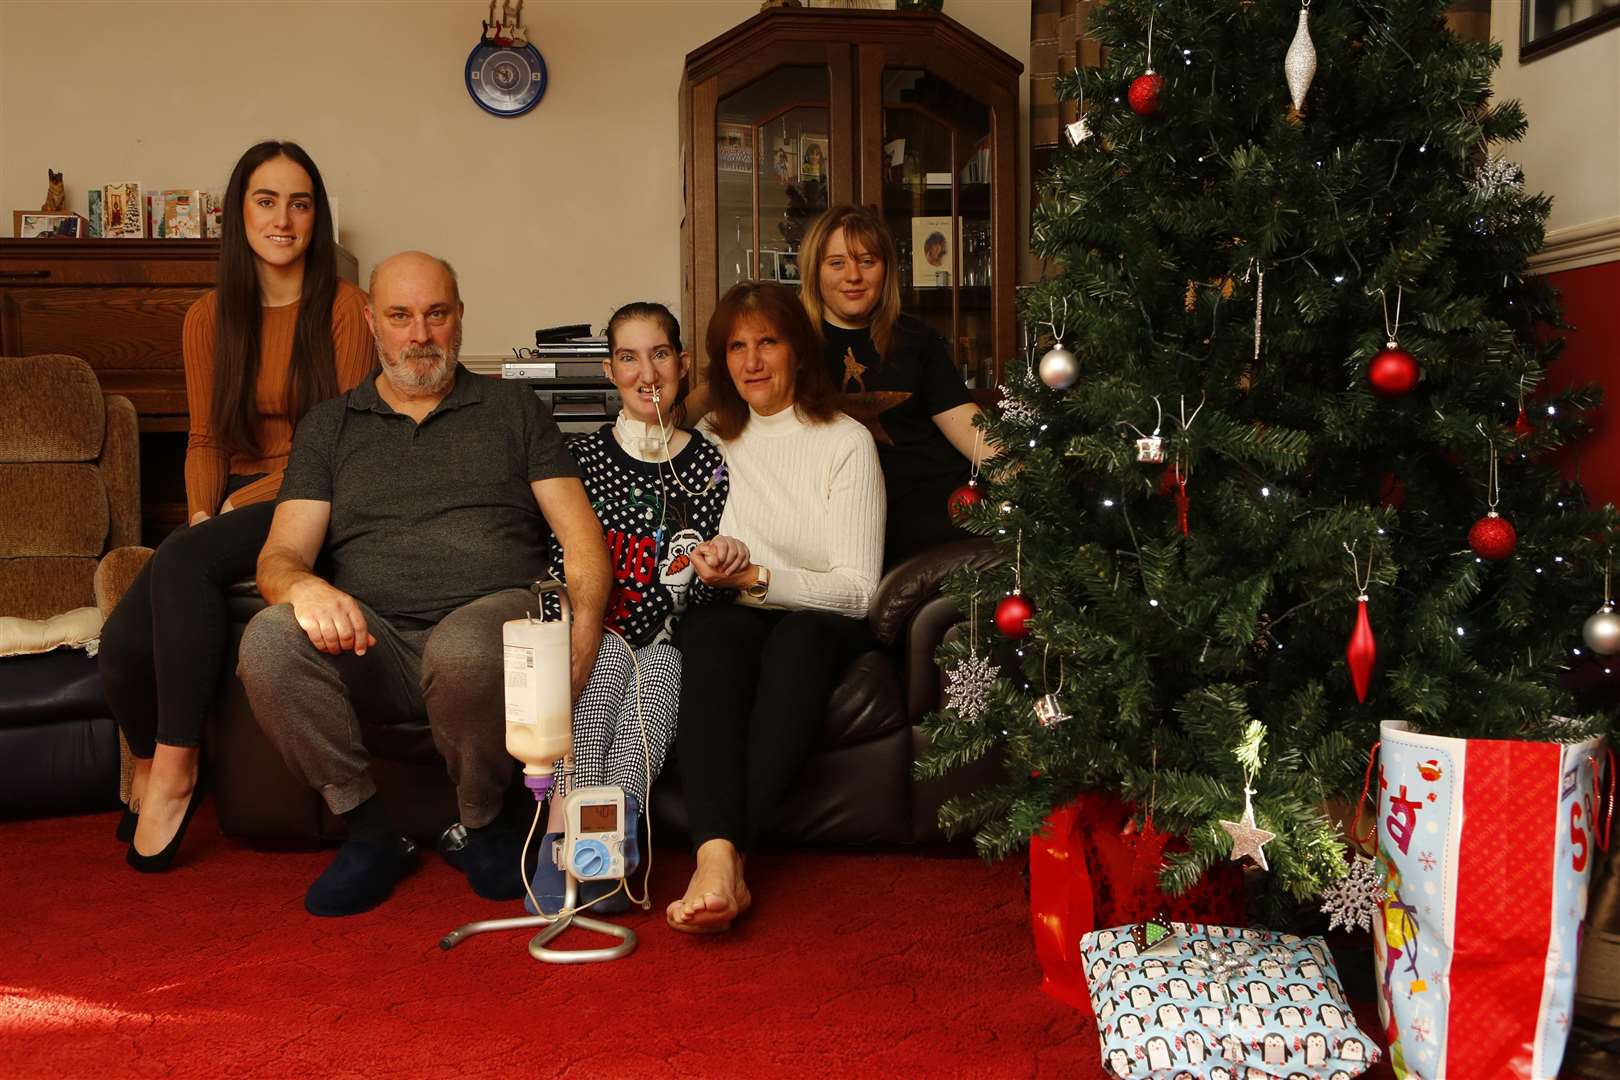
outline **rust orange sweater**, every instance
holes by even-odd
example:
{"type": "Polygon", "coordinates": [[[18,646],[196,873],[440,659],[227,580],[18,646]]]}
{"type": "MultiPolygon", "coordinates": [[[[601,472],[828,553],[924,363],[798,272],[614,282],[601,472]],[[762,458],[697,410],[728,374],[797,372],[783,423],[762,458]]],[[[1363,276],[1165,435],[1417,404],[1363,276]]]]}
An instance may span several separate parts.
{"type": "MultiPolygon", "coordinates": [[[[262,309],[260,361],[255,390],[259,424],[255,434],[260,454],[228,453],[216,439],[211,425],[217,292],[210,290],[192,305],[183,324],[183,355],[190,424],[185,466],[188,520],[199,511],[218,514],[229,475],[268,474],[232,495],[234,507],[276,498],[290,449],[294,427],[287,413],[286,393],[299,304],[262,309]]],[[[363,316],[367,295],[354,284],[340,280],[332,309],[332,329],[338,392],[347,392],[373,370],[377,363],[371,334],[363,316]]]]}

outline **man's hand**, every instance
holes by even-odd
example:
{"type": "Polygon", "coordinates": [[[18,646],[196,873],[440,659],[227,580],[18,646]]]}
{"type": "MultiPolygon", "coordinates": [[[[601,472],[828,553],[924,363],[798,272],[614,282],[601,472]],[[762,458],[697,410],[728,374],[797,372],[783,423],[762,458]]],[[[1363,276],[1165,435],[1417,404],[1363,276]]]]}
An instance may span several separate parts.
{"type": "Polygon", "coordinates": [[[757,581],[758,573],[746,544],[738,539],[726,536],[718,536],[693,548],[690,556],[699,580],[714,588],[745,588],[757,581]]]}
{"type": "Polygon", "coordinates": [[[351,650],[359,657],[377,641],[368,631],[363,613],[358,604],[351,596],[317,578],[307,577],[293,585],[288,591],[287,602],[291,604],[298,622],[316,648],[332,656],[351,650]]]}
{"type": "Polygon", "coordinates": [[[570,669],[571,691],[571,701],[577,702],[592,673],[601,641],[601,631],[589,629],[576,620],[571,633],[570,669]]]}

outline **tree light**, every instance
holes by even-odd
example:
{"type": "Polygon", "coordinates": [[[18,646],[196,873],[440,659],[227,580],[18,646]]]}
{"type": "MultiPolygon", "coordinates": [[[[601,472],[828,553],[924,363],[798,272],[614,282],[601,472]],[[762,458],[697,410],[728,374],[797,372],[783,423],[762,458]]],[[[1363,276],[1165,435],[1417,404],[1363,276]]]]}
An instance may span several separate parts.
{"type": "Polygon", "coordinates": [[[1548,415],[1556,415],[1556,407],[1552,405],[1548,405],[1546,410],[1548,415]]]}
{"type": "Polygon", "coordinates": [[[1156,599],[1150,599],[1149,602],[1150,606],[1155,607],[1159,607],[1159,601],[1156,599]]]}
{"type": "Polygon", "coordinates": [[[1260,490],[1260,494],[1264,497],[1269,497],[1270,493],[1270,490],[1268,486],[1263,486],[1260,490]]]}
{"type": "Polygon", "coordinates": [[[1455,628],[1456,630],[1456,634],[1459,638],[1465,636],[1465,631],[1463,627],[1459,626],[1455,628]]]}
{"type": "Polygon", "coordinates": [[[1111,508],[1115,505],[1114,500],[1110,499],[1104,499],[1102,505],[1106,508],[1111,508]]]}

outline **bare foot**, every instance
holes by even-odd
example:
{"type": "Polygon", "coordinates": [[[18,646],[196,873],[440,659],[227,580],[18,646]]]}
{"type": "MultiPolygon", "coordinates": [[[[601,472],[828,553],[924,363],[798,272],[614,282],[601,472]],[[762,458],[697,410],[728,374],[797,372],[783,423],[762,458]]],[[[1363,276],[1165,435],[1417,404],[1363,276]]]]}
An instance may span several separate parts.
{"type": "Polygon", "coordinates": [[[181,748],[159,744],[137,809],[139,815],[133,843],[134,850],[141,855],[155,855],[165,848],[179,829],[197,780],[200,754],[198,748],[181,748]]]}
{"type": "Polygon", "coordinates": [[[719,839],[705,842],[697,851],[697,865],[684,897],[670,904],[666,910],[666,920],[673,929],[687,933],[701,934],[718,933],[729,929],[733,921],[751,906],[751,897],[743,878],[743,859],[730,841],[719,839]]]}

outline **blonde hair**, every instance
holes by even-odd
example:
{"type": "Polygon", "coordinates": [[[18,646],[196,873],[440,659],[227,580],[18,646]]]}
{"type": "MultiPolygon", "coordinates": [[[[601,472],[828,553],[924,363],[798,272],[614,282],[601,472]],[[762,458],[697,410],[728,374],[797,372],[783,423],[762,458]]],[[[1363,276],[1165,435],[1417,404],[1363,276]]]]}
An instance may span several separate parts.
{"type": "Polygon", "coordinates": [[[860,249],[879,258],[884,265],[884,279],[877,303],[869,315],[867,327],[879,357],[885,360],[900,313],[900,304],[896,247],[891,234],[876,210],[851,204],[842,204],[830,208],[810,223],[805,232],[800,249],[801,300],[819,336],[824,316],[824,303],[820,291],[820,269],[831,236],[841,228],[847,249],[860,249]]]}

